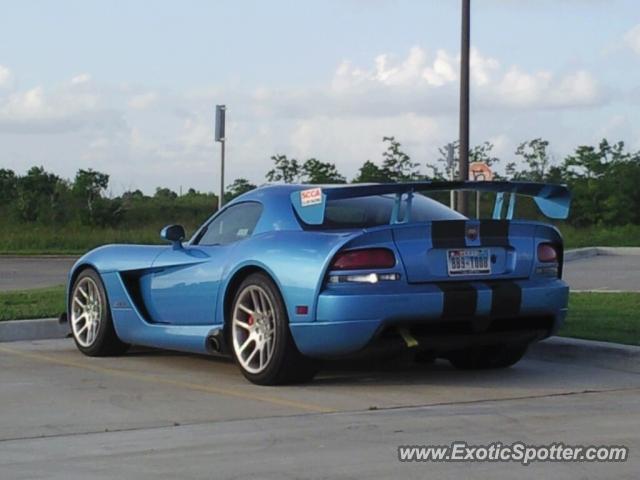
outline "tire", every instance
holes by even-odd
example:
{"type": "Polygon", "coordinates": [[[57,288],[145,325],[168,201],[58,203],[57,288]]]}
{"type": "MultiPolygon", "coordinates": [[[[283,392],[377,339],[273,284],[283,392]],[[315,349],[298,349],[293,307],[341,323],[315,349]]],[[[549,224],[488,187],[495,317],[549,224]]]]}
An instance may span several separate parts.
{"type": "Polygon", "coordinates": [[[317,372],[317,362],[302,355],[297,349],[291,336],[286,308],[277,286],[265,273],[253,273],[241,283],[236,292],[230,313],[229,324],[230,343],[235,360],[244,376],[253,383],[260,385],[273,385],[299,383],[311,380],[317,372]]]}
{"type": "Polygon", "coordinates": [[[481,347],[473,347],[455,352],[449,355],[448,359],[453,366],[458,369],[467,370],[496,369],[507,368],[517,363],[524,355],[528,347],[528,343],[523,345],[501,345],[481,347]]]}
{"type": "Polygon", "coordinates": [[[87,356],[110,356],[119,355],[125,352],[129,346],[118,338],[113,325],[109,304],[104,285],[98,273],[90,267],[81,271],[72,287],[68,309],[69,322],[73,338],[78,349],[87,356]]]}

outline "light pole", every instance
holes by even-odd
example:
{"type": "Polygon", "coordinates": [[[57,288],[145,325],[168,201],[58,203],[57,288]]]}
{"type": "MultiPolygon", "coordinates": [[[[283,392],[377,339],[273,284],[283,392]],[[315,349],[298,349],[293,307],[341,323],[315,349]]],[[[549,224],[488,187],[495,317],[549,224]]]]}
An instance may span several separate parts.
{"type": "Polygon", "coordinates": [[[224,177],[225,155],[225,119],[226,105],[216,105],[215,126],[215,141],[221,143],[221,161],[220,184],[219,209],[221,209],[224,203],[224,177]]]}
{"type": "MultiPolygon", "coordinates": [[[[470,66],[469,64],[470,42],[470,0],[462,0],[461,33],[461,52],[460,75],[459,138],[459,180],[464,181],[468,180],[469,170],[469,160],[468,156],[469,148],[469,77],[470,66]]],[[[461,190],[458,194],[458,210],[464,215],[468,215],[468,192],[461,190]]]]}

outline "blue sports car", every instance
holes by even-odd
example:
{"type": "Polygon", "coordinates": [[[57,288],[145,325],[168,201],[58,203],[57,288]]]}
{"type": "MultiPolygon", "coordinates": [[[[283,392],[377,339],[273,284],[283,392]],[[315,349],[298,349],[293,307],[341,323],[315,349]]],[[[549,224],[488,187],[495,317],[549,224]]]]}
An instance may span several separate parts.
{"type": "Polygon", "coordinates": [[[68,278],[67,316],[76,345],[87,356],[120,355],[132,344],[207,354],[231,354],[248,380],[266,385],[308,381],[316,374],[319,359],[401,347],[415,350],[417,359],[447,358],[457,368],[505,368],[519,361],[530,343],[555,333],[567,315],[568,287],[562,280],[563,242],[557,228],[540,222],[513,219],[516,195],[531,196],[542,213],[550,218],[567,218],[571,196],[565,186],[519,182],[416,182],[410,183],[313,186],[305,185],[264,186],[241,196],[210,217],[187,242],[183,227],[171,224],[160,233],[170,246],[107,245],[86,253],[73,267],[68,278]],[[424,194],[444,190],[471,190],[496,193],[492,219],[469,219],[424,194]]]}

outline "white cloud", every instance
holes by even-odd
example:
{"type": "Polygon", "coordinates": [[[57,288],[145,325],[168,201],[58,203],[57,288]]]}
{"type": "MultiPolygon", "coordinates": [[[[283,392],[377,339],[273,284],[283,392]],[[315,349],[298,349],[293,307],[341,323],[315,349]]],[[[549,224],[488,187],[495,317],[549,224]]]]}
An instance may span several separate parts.
{"type": "Polygon", "coordinates": [[[455,59],[450,56],[445,50],[437,50],[436,57],[431,66],[427,66],[422,72],[422,76],[427,82],[430,85],[438,87],[456,81],[458,75],[456,70],[455,59]]]}
{"type": "Polygon", "coordinates": [[[128,103],[129,107],[139,110],[143,110],[152,106],[158,99],[158,95],[154,92],[147,92],[141,94],[135,95],[130,99],[128,103]]]}
{"type": "MultiPolygon", "coordinates": [[[[344,61],[335,72],[332,84],[334,94],[343,97],[349,96],[345,104],[356,98],[361,102],[372,103],[372,96],[392,107],[401,104],[405,109],[408,99],[412,98],[417,112],[436,113],[442,108],[443,95],[449,95],[448,100],[454,100],[458,87],[459,56],[440,49],[432,57],[419,47],[413,47],[404,60],[396,61],[389,55],[385,54],[375,57],[372,68],[357,67],[344,61]]],[[[602,96],[597,82],[589,72],[582,70],[559,75],[544,70],[528,72],[515,65],[504,67],[497,59],[481,54],[475,47],[471,52],[470,64],[472,87],[472,98],[477,107],[494,109],[502,107],[515,108],[565,108],[600,103],[602,96]]],[[[456,108],[456,102],[449,102],[449,109],[456,108]]]]}
{"type": "Polygon", "coordinates": [[[83,73],[73,77],[70,81],[72,85],[79,85],[88,83],[91,79],[91,76],[87,73],[83,73]]]}
{"type": "Polygon", "coordinates": [[[627,46],[633,50],[636,54],[640,55],[640,23],[628,31],[624,36],[624,40],[627,46]]]}
{"type": "Polygon", "coordinates": [[[0,132],[27,133],[57,133],[78,130],[120,128],[121,121],[117,112],[112,109],[103,101],[99,92],[84,89],[78,92],[72,85],[68,88],[64,86],[46,90],[43,86],[37,86],[24,90],[11,91],[6,97],[0,97],[0,132]]]}
{"type": "Polygon", "coordinates": [[[12,74],[11,70],[7,67],[2,65],[0,65],[0,88],[6,88],[10,86],[12,82],[12,74]]]}

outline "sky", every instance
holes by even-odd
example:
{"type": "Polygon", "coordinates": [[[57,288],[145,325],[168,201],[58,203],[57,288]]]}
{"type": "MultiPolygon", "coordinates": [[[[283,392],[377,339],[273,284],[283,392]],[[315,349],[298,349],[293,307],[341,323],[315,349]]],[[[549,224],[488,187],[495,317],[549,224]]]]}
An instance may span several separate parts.
{"type": "MultiPolygon", "coordinates": [[[[150,194],[158,186],[216,192],[219,181],[219,146],[212,137],[215,104],[227,104],[227,185],[240,176],[260,185],[275,153],[332,162],[350,179],[365,160],[381,161],[382,136],[394,135],[417,163],[434,163],[439,147],[458,138],[460,0],[297,0],[70,1],[0,0],[0,166],[22,174],[36,164],[69,179],[80,168],[92,168],[109,174],[111,194],[138,188],[150,194]]],[[[471,145],[490,140],[503,165],[513,160],[518,143],[540,136],[550,141],[551,152],[557,162],[581,144],[595,144],[602,138],[624,141],[631,150],[640,149],[640,3],[636,0],[472,0],[471,145]]]]}

